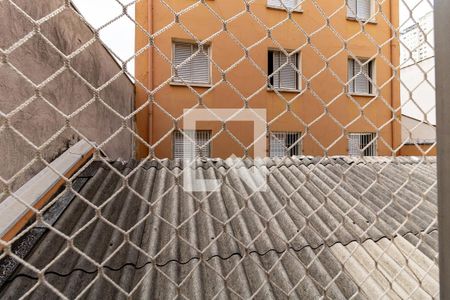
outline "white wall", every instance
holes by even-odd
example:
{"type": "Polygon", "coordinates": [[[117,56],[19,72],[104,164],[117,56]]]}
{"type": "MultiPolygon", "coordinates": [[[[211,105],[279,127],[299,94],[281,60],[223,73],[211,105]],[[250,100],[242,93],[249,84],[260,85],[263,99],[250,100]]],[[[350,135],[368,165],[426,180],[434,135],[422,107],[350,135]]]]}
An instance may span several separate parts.
{"type": "Polygon", "coordinates": [[[402,113],[413,118],[426,121],[431,124],[436,125],[436,114],[435,107],[436,103],[435,96],[435,63],[434,56],[418,63],[401,69],[401,91],[402,113]]]}

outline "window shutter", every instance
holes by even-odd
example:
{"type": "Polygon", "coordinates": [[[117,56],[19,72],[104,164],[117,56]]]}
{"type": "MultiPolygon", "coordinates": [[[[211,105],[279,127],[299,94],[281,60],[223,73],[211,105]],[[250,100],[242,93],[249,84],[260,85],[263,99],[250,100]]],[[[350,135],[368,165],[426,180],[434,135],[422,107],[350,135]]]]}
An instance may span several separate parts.
{"type": "Polygon", "coordinates": [[[211,137],[211,133],[212,132],[203,130],[201,131],[197,131],[196,134],[196,142],[198,146],[199,147],[195,147],[195,153],[196,157],[210,157],[210,145],[209,141],[211,137]]]}
{"type": "Polygon", "coordinates": [[[367,20],[370,18],[371,14],[371,0],[357,0],[357,16],[358,18],[363,20],[367,20]]]}
{"type": "Polygon", "coordinates": [[[359,156],[362,154],[365,156],[372,156],[376,155],[376,142],[375,138],[376,134],[374,133],[355,133],[349,135],[349,156],[359,156]]]}
{"type": "Polygon", "coordinates": [[[285,7],[291,10],[296,8],[298,3],[298,1],[296,0],[283,0],[283,3],[285,7]]]}
{"type": "Polygon", "coordinates": [[[299,139],[302,133],[296,132],[273,132],[270,136],[270,157],[280,157],[298,155],[300,154],[300,143],[299,139]]]}
{"type": "Polygon", "coordinates": [[[179,82],[204,83],[210,83],[210,68],[209,61],[208,48],[205,46],[203,51],[196,53],[198,49],[198,46],[193,44],[187,43],[175,43],[174,50],[174,65],[177,66],[186,61],[186,62],[182,67],[178,68],[178,76],[174,80],[179,82]],[[192,55],[192,58],[188,61],[187,61],[192,55]],[[194,55],[192,54],[197,53],[194,55]]]}
{"type": "Polygon", "coordinates": [[[348,59],[348,74],[349,88],[349,92],[355,92],[355,88],[354,83],[355,81],[353,77],[355,76],[355,68],[354,70],[355,65],[355,61],[352,59],[348,59]]]}
{"type": "Polygon", "coordinates": [[[185,135],[179,131],[174,132],[174,158],[178,158],[183,159],[185,158],[190,159],[200,157],[210,157],[210,145],[209,141],[211,137],[211,132],[206,130],[196,131],[188,130],[183,132],[185,135]],[[183,155],[186,154],[186,157],[183,155]],[[203,146],[203,148],[199,148],[203,146]]]}
{"type": "Polygon", "coordinates": [[[181,159],[183,158],[184,150],[184,137],[181,132],[177,131],[175,132],[174,133],[174,159],[181,159]]]}
{"type": "MultiPolygon", "coordinates": [[[[205,46],[203,51],[198,52],[192,59],[191,63],[192,65],[192,76],[191,81],[195,83],[209,83],[210,81],[209,75],[210,73],[209,57],[207,54],[209,49],[205,46]]],[[[194,52],[198,50],[198,49],[197,45],[196,47],[195,45],[194,52]]]]}
{"type": "Polygon", "coordinates": [[[280,0],[268,0],[267,4],[269,5],[267,6],[273,6],[277,7],[281,6],[281,4],[280,0]]]}
{"type": "Polygon", "coordinates": [[[298,0],[268,0],[267,3],[268,6],[278,7],[290,9],[295,9],[299,3],[298,4],[298,0]]]}
{"type": "Polygon", "coordinates": [[[356,18],[357,7],[356,2],[358,0],[347,0],[347,16],[351,18],[356,18]]]}
{"type": "MultiPolygon", "coordinates": [[[[174,50],[174,65],[177,66],[183,63],[184,62],[192,55],[193,51],[192,47],[193,45],[186,43],[175,43],[174,50]]],[[[185,63],[182,67],[178,68],[178,77],[175,78],[175,81],[183,81],[180,79],[182,79],[187,82],[191,81],[191,63],[190,61],[185,63]]]]}
{"type": "Polygon", "coordinates": [[[350,134],[349,137],[349,155],[352,156],[359,156],[360,154],[360,145],[359,134],[350,134]]]}
{"type": "Polygon", "coordinates": [[[360,139],[360,145],[361,149],[363,152],[364,156],[372,156],[376,155],[376,147],[375,134],[373,133],[370,133],[366,134],[361,134],[360,139]]]}
{"type": "Polygon", "coordinates": [[[273,88],[279,88],[280,86],[280,74],[278,70],[280,67],[280,52],[278,51],[274,51],[272,52],[273,58],[273,72],[274,72],[272,77],[273,79],[273,88]]]}
{"type": "Polygon", "coordinates": [[[286,137],[285,144],[290,156],[299,155],[300,153],[299,148],[300,150],[300,143],[299,139],[300,137],[300,133],[296,132],[288,132],[287,134],[286,132],[286,137]]]}
{"type": "Polygon", "coordinates": [[[298,74],[296,69],[291,65],[298,66],[297,60],[298,54],[294,54],[289,57],[290,62],[288,62],[288,57],[280,51],[273,51],[273,77],[273,88],[278,89],[288,89],[293,90],[298,89],[298,74]]]}
{"type": "Polygon", "coordinates": [[[286,57],[283,53],[280,53],[281,60],[281,64],[285,64],[280,71],[280,88],[285,89],[293,89],[291,90],[297,89],[297,73],[295,69],[291,65],[292,63],[295,67],[297,64],[296,60],[297,62],[296,56],[298,55],[294,54],[290,57],[286,57]]]}
{"type": "Polygon", "coordinates": [[[356,67],[355,68],[356,72],[355,85],[355,92],[369,94],[370,92],[369,86],[370,82],[368,78],[369,78],[370,74],[369,73],[369,63],[367,63],[363,61],[360,62],[366,64],[362,66],[357,62],[355,61],[354,63],[356,67]]]}
{"type": "Polygon", "coordinates": [[[270,136],[270,156],[273,157],[284,157],[285,153],[284,141],[285,139],[283,134],[281,133],[272,133],[270,136]]]}

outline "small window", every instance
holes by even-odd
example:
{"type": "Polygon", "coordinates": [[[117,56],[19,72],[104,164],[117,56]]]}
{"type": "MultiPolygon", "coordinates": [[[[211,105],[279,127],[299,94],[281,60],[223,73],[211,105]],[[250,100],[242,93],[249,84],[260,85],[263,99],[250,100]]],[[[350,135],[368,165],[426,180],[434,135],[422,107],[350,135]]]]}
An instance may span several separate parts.
{"type": "Polygon", "coordinates": [[[279,51],[268,51],[268,70],[269,78],[268,87],[272,89],[289,90],[300,90],[299,77],[298,71],[299,69],[299,54],[297,53],[291,54],[290,56],[286,56],[283,52],[279,51]]]}
{"type": "Polygon", "coordinates": [[[174,81],[177,82],[185,83],[210,84],[210,71],[209,50],[209,46],[204,45],[200,51],[197,44],[176,42],[173,46],[173,63],[177,70],[178,76],[175,76],[174,81]]]}
{"type": "Polygon", "coordinates": [[[359,59],[359,62],[354,59],[350,58],[348,60],[348,78],[349,84],[348,89],[349,93],[366,94],[373,94],[373,84],[374,60],[370,61],[366,59],[359,59]]]}
{"type": "Polygon", "coordinates": [[[270,157],[279,157],[300,155],[301,149],[301,132],[273,132],[270,136],[270,157]]]}
{"type": "Polygon", "coordinates": [[[349,156],[376,156],[376,133],[350,133],[349,136],[349,156]]]}
{"type": "Polygon", "coordinates": [[[180,158],[181,159],[189,159],[201,157],[210,157],[210,147],[211,131],[206,130],[202,130],[196,131],[191,130],[187,131],[184,131],[184,135],[181,131],[174,131],[174,159],[180,158]]]}
{"type": "Polygon", "coordinates": [[[268,0],[267,2],[267,6],[272,7],[280,8],[290,10],[298,10],[300,9],[299,4],[300,4],[300,0],[268,0]]]}
{"type": "Polygon", "coordinates": [[[370,19],[371,15],[371,4],[372,6],[371,0],[347,0],[347,17],[362,20],[366,20],[370,19]]]}

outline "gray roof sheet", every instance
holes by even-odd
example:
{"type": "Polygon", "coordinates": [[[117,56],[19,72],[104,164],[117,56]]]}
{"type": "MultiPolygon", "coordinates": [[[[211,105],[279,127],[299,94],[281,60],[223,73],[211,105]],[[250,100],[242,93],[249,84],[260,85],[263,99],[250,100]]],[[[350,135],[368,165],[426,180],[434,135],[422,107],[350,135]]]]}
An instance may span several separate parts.
{"type": "MultiPolygon", "coordinates": [[[[367,158],[363,160],[345,157],[325,158],[294,157],[282,159],[246,160],[243,169],[255,168],[268,176],[268,192],[253,193],[230,160],[197,160],[196,174],[200,178],[224,180],[219,191],[187,193],[178,183],[184,164],[180,161],[110,163],[93,162],[73,183],[88,202],[70,193],[61,198],[67,208],[46,218],[53,220],[56,231],[42,228],[34,238],[37,242],[24,260],[43,271],[45,280],[70,299],[76,297],[84,290],[83,298],[126,298],[125,293],[130,293],[137,298],[173,298],[179,295],[189,298],[268,298],[307,298],[327,297],[335,299],[388,297],[393,298],[438,297],[436,158],[367,158]],[[128,188],[118,174],[129,175],[128,188]],[[64,235],[73,237],[74,248],[70,247],[64,235]]],[[[20,264],[3,282],[0,298],[16,298],[30,291],[30,298],[57,297],[50,287],[39,283],[35,272],[20,264]]]]}

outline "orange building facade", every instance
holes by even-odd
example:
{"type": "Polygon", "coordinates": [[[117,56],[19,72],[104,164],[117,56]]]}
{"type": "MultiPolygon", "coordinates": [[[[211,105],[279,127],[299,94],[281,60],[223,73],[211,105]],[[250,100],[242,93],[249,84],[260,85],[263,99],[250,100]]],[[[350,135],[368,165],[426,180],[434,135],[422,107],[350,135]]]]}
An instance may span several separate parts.
{"type": "MultiPolygon", "coordinates": [[[[151,149],[141,142],[137,146],[137,156],[141,158],[153,153],[157,158],[173,158],[175,149],[174,132],[183,127],[183,110],[190,108],[262,108],[267,110],[268,133],[267,138],[267,156],[271,156],[271,133],[294,132],[299,141],[293,154],[320,156],[327,155],[348,155],[351,147],[351,136],[362,134],[374,135],[373,152],[361,151],[369,155],[393,155],[401,143],[400,122],[399,43],[392,28],[398,28],[398,0],[384,1],[380,6],[377,1],[370,0],[370,17],[365,21],[354,17],[355,12],[347,7],[344,0],[305,0],[289,14],[284,7],[273,7],[273,0],[257,0],[247,6],[243,0],[207,0],[203,3],[192,0],[168,0],[162,1],[142,0],[136,6],[136,50],[139,54],[136,59],[136,129],[140,137],[151,145],[151,149]],[[189,60],[184,68],[175,69],[188,45],[193,45],[193,54],[209,56],[209,65],[196,64],[199,69],[207,69],[208,75],[195,73],[189,60]],[[362,75],[351,71],[351,63],[359,65],[369,83],[369,88],[360,93],[355,89],[356,77],[362,75]],[[289,82],[289,72],[281,76],[282,70],[288,65],[298,74],[293,82],[289,82]],[[276,61],[284,55],[287,62],[275,75],[276,61]],[[193,81],[180,80],[180,71],[188,74],[193,81]]],[[[220,122],[200,122],[197,129],[209,131],[212,138],[208,156],[225,158],[231,155],[243,156],[247,153],[252,157],[253,127],[252,122],[229,122],[224,132],[220,122]]]]}

